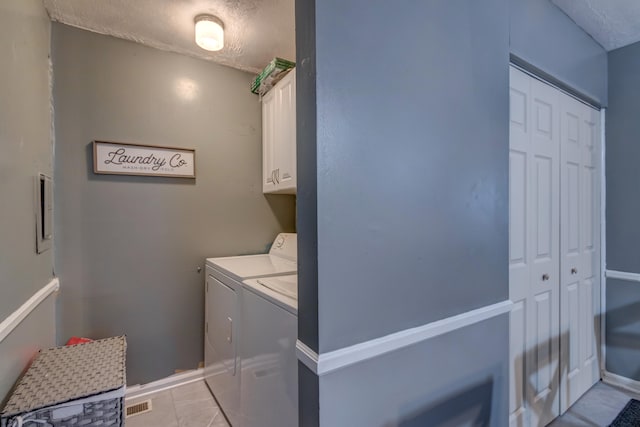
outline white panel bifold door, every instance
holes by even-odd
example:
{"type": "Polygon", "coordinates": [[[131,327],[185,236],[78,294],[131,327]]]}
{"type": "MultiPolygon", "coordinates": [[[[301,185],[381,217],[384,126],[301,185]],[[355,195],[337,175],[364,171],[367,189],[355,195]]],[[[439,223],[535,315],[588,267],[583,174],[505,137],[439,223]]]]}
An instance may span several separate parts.
{"type": "Polygon", "coordinates": [[[600,112],[511,66],[510,79],[510,240],[509,248],[510,298],[515,304],[511,313],[510,348],[510,426],[545,426],[566,410],[600,378],[599,367],[600,277],[599,156],[600,112]]]}
{"type": "Polygon", "coordinates": [[[511,393],[510,414],[513,426],[545,425],[559,414],[560,342],[560,279],[559,274],[560,252],[560,112],[556,90],[512,68],[510,79],[510,263],[510,298],[514,303],[511,318],[510,350],[511,354],[511,393]]]}

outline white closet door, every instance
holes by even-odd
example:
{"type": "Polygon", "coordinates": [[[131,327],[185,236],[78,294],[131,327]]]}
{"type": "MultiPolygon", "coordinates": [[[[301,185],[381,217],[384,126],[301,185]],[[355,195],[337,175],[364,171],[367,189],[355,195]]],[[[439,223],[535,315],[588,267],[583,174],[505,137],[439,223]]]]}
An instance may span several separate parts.
{"type": "Polygon", "coordinates": [[[529,366],[528,373],[531,426],[544,426],[559,415],[559,333],[560,267],[559,237],[560,147],[559,102],[558,93],[555,89],[531,78],[532,122],[531,144],[533,153],[532,176],[529,188],[532,193],[532,205],[530,210],[533,222],[530,227],[532,238],[530,242],[531,252],[531,271],[527,321],[529,335],[526,362],[529,366]]]}
{"type": "Polygon", "coordinates": [[[563,368],[561,380],[562,389],[561,410],[565,411],[594,384],[599,380],[600,289],[599,176],[598,160],[600,127],[600,117],[597,111],[564,94],[562,98],[562,122],[561,221],[562,225],[561,244],[561,340],[563,368]]]}
{"type": "Polygon", "coordinates": [[[510,72],[510,228],[510,299],[515,303],[511,315],[510,347],[511,369],[510,426],[545,426],[560,413],[559,384],[559,308],[560,290],[559,265],[560,261],[559,236],[560,151],[559,94],[556,90],[512,68],[510,72]]]}
{"type": "Polygon", "coordinates": [[[511,68],[510,73],[510,111],[509,200],[509,295],[514,304],[510,316],[510,392],[509,421],[511,427],[519,427],[527,425],[525,421],[528,417],[526,401],[526,379],[524,361],[526,351],[527,327],[526,315],[527,311],[527,300],[529,293],[530,259],[529,252],[529,204],[530,194],[528,190],[530,163],[530,84],[528,76],[511,68]]]}

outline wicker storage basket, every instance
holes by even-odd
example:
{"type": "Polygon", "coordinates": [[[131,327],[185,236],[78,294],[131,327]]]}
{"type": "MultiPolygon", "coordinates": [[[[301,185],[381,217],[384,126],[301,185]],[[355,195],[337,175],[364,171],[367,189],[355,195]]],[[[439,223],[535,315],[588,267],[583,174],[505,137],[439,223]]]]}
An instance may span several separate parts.
{"type": "Polygon", "coordinates": [[[126,338],[122,336],[65,347],[58,347],[40,351],[25,374],[20,380],[5,407],[0,414],[0,427],[38,427],[42,426],[63,427],[90,426],[124,426],[123,405],[126,380],[125,368],[126,338]]]}

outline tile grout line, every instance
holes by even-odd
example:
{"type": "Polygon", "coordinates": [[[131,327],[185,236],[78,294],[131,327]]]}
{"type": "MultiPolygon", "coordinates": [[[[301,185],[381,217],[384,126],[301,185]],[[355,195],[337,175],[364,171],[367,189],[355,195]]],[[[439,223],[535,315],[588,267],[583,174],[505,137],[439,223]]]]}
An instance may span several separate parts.
{"type": "Polygon", "coordinates": [[[215,410],[211,417],[207,427],[215,426],[219,419],[224,419],[226,427],[227,425],[226,420],[222,414],[220,409],[210,392],[203,383],[202,393],[198,391],[193,394],[192,398],[178,402],[179,398],[184,398],[184,396],[180,397],[179,391],[181,388],[194,387],[197,383],[174,388],[171,391],[172,401],[178,423],[178,427],[182,427],[180,415],[178,417],[178,405],[205,405],[210,406],[215,410]]]}
{"type": "Polygon", "coordinates": [[[179,418],[178,417],[177,412],[175,399],[174,392],[175,388],[173,388],[169,390],[170,392],[172,408],[173,408],[173,414],[176,422],[176,426],[181,427],[179,418]]]}

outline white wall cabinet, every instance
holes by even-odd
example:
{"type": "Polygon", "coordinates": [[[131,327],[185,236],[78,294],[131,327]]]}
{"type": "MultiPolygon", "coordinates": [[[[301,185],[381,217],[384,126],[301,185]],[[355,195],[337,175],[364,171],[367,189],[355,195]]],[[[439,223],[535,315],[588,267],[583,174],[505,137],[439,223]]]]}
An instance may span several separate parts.
{"type": "Polygon", "coordinates": [[[296,90],[295,69],[293,69],[274,86],[262,99],[263,162],[263,193],[295,194],[297,185],[296,166],[296,90]]]}
{"type": "Polygon", "coordinates": [[[599,112],[556,89],[512,67],[510,74],[510,166],[509,293],[514,305],[510,316],[510,426],[526,427],[546,425],[565,411],[599,379],[600,297],[600,200],[599,156],[600,120],[599,112]]]}

